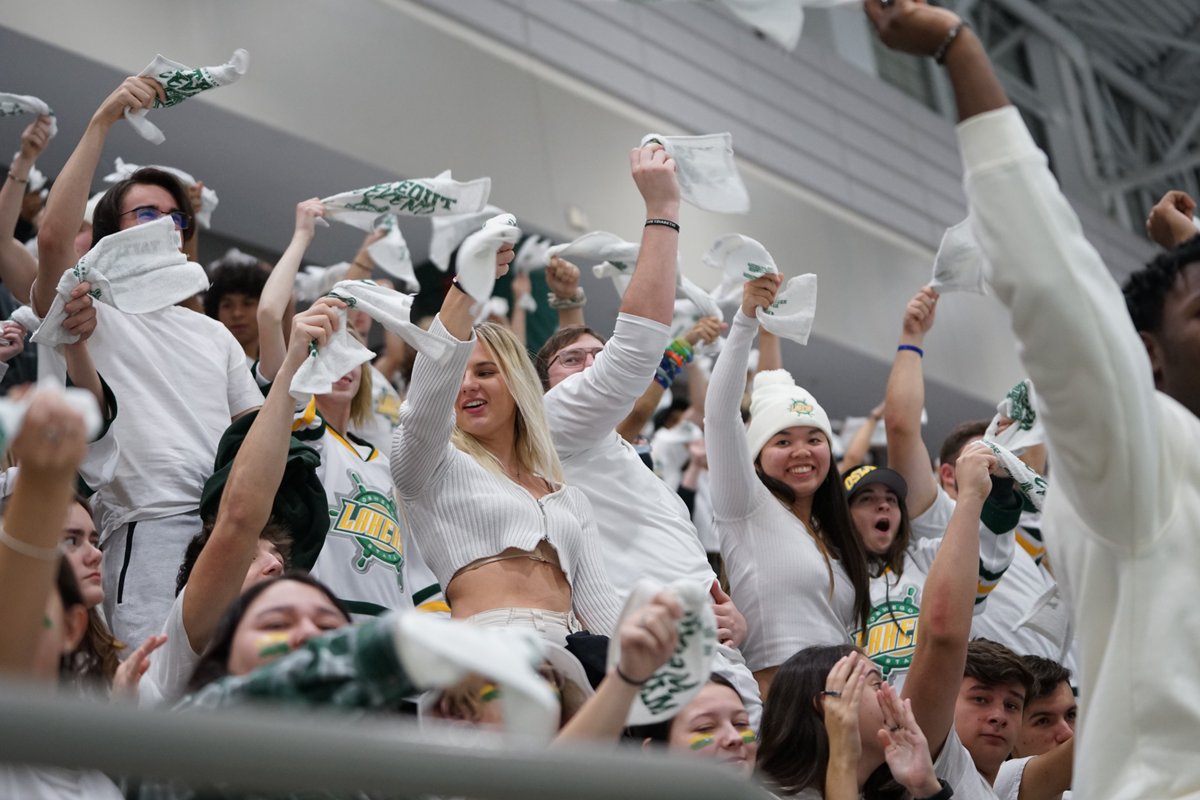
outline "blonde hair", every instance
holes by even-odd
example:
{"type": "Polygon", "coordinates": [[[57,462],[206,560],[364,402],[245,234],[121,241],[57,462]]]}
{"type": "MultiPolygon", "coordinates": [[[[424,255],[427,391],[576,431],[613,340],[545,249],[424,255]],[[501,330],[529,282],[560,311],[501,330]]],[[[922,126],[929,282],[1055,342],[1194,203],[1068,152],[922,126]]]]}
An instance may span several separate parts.
{"type": "Polygon", "coordinates": [[[366,362],[361,366],[360,377],[360,384],[356,393],[351,402],[350,415],[351,423],[360,427],[366,424],[374,413],[373,402],[373,395],[372,372],[370,362],[366,362]]]}
{"type": "MultiPolygon", "coordinates": [[[[542,387],[535,370],[524,347],[509,329],[493,323],[482,323],[474,329],[479,340],[491,353],[516,405],[514,442],[518,464],[526,471],[540,476],[556,483],[564,483],[560,461],[555,450],[544,411],[542,387]]],[[[485,468],[500,476],[509,478],[498,460],[472,435],[462,430],[456,425],[452,435],[452,443],[460,450],[470,455],[485,468]]]]}

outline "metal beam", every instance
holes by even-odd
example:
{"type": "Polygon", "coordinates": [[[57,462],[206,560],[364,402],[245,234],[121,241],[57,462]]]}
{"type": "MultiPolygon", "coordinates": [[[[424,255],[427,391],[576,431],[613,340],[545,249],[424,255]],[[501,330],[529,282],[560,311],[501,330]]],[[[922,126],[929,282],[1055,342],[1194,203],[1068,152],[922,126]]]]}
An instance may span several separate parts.
{"type": "Polygon", "coordinates": [[[1185,150],[1200,128],[1200,105],[1197,105],[1176,134],[1176,138],[1163,155],[1164,161],[1179,157],[1185,150]]]}
{"type": "Polygon", "coordinates": [[[1148,166],[1102,187],[1105,192],[1122,192],[1172,176],[1185,174],[1190,170],[1200,167],[1200,151],[1173,162],[1164,162],[1148,166]]]}
{"type": "Polygon", "coordinates": [[[430,795],[525,800],[566,796],[583,800],[610,800],[615,797],[655,800],[770,800],[771,796],[759,785],[714,762],[607,747],[548,747],[524,742],[508,742],[481,732],[432,729],[401,719],[241,709],[177,712],[140,710],[130,705],[89,703],[76,697],[52,696],[12,682],[0,684],[0,750],[6,763],[27,763],[102,770],[114,774],[227,786],[267,793],[360,791],[409,797],[430,795]]]}
{"type": "Polygon", "coordinates": [[[1200,54],[1200,43],[1193,42],[1170,35],[1142,28],[1123,22],[1117,22],[1101,18],[1092,13],[1083,13],[1062,11],[1058,16],[1076,21],[1080,24],[1097,29],[1117,32],[1123,35],[1143,39],[1170,46],[1181,51],[1200,54]]]}

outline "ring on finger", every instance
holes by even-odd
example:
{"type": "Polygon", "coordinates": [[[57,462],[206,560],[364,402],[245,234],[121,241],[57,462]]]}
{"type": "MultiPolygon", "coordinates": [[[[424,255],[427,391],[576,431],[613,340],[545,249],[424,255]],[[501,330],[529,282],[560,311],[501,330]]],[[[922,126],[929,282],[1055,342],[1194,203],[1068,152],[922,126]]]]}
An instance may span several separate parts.
{"type": "Polygon", "coordinates": [[[842,696],[842,692],[839,690],[833,690],[827,689],[820,692],[824,696],[838,698],[842,696]]]}

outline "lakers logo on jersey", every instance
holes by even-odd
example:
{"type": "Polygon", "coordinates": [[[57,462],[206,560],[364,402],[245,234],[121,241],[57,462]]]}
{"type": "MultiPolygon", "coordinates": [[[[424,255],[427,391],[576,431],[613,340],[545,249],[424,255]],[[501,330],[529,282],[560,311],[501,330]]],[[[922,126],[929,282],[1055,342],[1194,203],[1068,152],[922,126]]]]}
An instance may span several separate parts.
{"type": "Polygon", "coordinates": [[[910,666],[915,649],[919,608],[915,603],[916,587],[909,587],[905,595],[899,600],[892,600],[873,607],[868,616],[865,637],[860,632],[859,640],[867,655],[881,670],[885,679],[892,670],[906,669],[910,666]]]}
{"type": "Polygon", "coordinates": [[[348,474],[354,485],[354,494],[341,497],[340,507],[330,508],[331,524],[330,533],[351,537],[358,545],[358,555],[353,566],[357,571],[366,573],[374,560],[394,569],[402,589],[403,546],[396,508],[392,499],[386,495],[369,489],[364,485],[360,476],[352,472],[348,474]]]}

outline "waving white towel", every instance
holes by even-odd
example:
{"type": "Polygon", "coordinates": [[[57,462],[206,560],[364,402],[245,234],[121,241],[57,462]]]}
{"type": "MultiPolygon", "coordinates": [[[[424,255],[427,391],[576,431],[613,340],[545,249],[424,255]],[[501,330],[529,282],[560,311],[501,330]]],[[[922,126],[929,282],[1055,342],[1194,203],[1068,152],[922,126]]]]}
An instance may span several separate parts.
{"type": "Polygon", "coordinates": [[[378,266],[393,277],[402,282],[407,291],[416,292],[419,288],[419,282],[416,278],[411,253],[401,230],[396,216],[389,214],[384,217],[380,227],[386,229],[386,235],[369,246],[367,252],[378,266]]]}
{"type": "Polygon", "coordinates": [[[997,405],[997,413],[984,434],[984,438],[1019,453],[1028,447],[1044,443],[1046,439],[1044,428],[1039,418],[1037,397],[1032,382],[1027,379],[1015,385],[997,405]],[[1003,416],[1014,422],[1002,432],[997,429],[1003,416]]]}
{"type": "MultiPolygon", "coordinates": [[[[155,100],[153,107],[160,108],[173,106],[203,91],[229,85],[237,81],[246,73],[249,57],[245,49],[236,49],[228,63],[209,67],[191,68],[158,54],[139,75],[153,78],[163,85],[166,96],[166,102],[155,100]]],[[[155,144],[160,144],[166,139],[161,130],[147,119],[147,109],[132,111],[126,108],[125,117],[131,125],[142,137],[155,144]]]]}
{"type": "MultiPolygon", "coordinates": [[[[206,229],[211,228],[211,216],[220,202],[215,190],[205,185],[201,192],[201,202],[199,208],[194,209],[196,221],[199,226],[206,229]]],[[[114,171],[103,178],[106,183],[114,184],[129,177],[143,167],[124,161],[121,157],[116,157],[114,165],[114,171]]],[[[151,168],[160,170],[173,175],[182,183],[185,189],[197,183],[196,179],[189,173],[177,168],[161,165],[147,165],[151,168]]]]}
{"type": "Polygon", "coordinates": [[[984,295],[988,294],[983,266],[984,258],[971,229],[971,220],[969,218],[945,230],[935,258],[931,286],[940,292],[968,292],[984,295]]]}
{"type": "MultiPolygon", "coordinates": [[[[678,643],[672,656],[641,688],[627,719],[629,725],[648,724],[673,717],[698,694],[710,677],[717,640],[716,624],[709,595],[692,580],[678,580],[666,588],[676,596],[683,608],[683,616],[677,621],[678,643]]],[[[640,579],[631,591],[618,621],[617,628],[651,600],[663,588],[648,579],[640,579]]],[[[609,644],[608,666],[611,670],[620,660],[620,638],[614,635],[609,644]]]]}
{"type": "Polygon", "coordinates": [[[1009,450],[996,442],[990,441],[985,438],[982,442],[993,450],[1000,465],[1014,481],[1017,489],[1034,507],[1038,512],[1043,509],[1047,487],[1047,483],[1043,477],[1033,470],[1009,450]]]}
{"type": "Polygon", "coordinates": [[[417,686],[424,688],[447,688],[475,673],[503,686],[502,712],[507,732],[548,741],[558,731],[559,704],[548,684],[537,671],[543,660],[546,647],[535,631],[512,627],[483,627],[460,621],[435,618],[428,614],[408,612],[395,614],[397,652],[405,671],[417,686]]]}
{"type": "MultiPolygon", "coordinates": [[[[369,280],[339,281],[327,295],[346,302],[348,307],[363,311],[418,350],[431,358],[439,360],[449,352],[450,343],[426,332],[410,321],[413,297],[378,285],[369,280]]],[[[345,309],[337,309],[341,323],[322,348],[310,350],[310,356],[297,371],[289,387],[291,395],[299,400],[306,400],[309,395],[320,395],[330,392],[334,383],[353,369],[373,358],[375,354],[350,334],[345,309]]]]}
{"type": "Polygon", "coordinates": [[[66,318],[64,307],[75,287],[84,280],[91,284],[90,294],[96,301],[106,303],[126,313],[143,314],[166,308],[207,289],[209,282],[202,266],[188,259],[179,249],[180,238],[170,217],[162,217],[156,221],[132,227],[104,237],[72,268],[64,272],[58,284],[56,296],[44,320],[32,337],[32,341],[51,346],[78,341],[78,337],[65,331],[63,324],[66,318]]]}
{"type": "Polygon", "coordinates": [[[642,138],[642,146],[655,141],[660,142],[676,163],[676,172],[682,199],[701,209],[721,213],[747,213],[750,208],[748,192],[735,164],[730,132],[700,136],[665,136],[658,134],[649,134],[642,138]]]}
{"type": "Polygon", "coordinates": [[[458,215],[482,210],[486,206],[491,186],[491,179],[486,177],[467,182],[459,182],[452,179],[451,171],[447,170],[434,177],[390,182],[345,192],[322,199],[327,219],[334,220],[368,231],[375,230],[380,216],[387,214],[414,216],[458,215]]]}
{"type": "Polygon", "coordinates": [[[86,435],[89,441],[95,438],[102,426],[102,417],[94,395],[89,391],[73,387],[63,387],[51,378],[43,378],[37,385],[36,391],[27,392],[17,400],[7,396],[0,399],[0,450],[7,452],[8,446],[18,434],[28,410],[39,397],[49,394],[60,394],[69,406],[83,418],[86,435]]]}
{"type": "Polygon", "coordinates": [[[569,243],[554,245],[546,250],[547,261],[556,255],[568,260],[603,261],[592,269],[597,278],[612,277],[617,286],[619,294],[623,295],[634,269],[640,250],[640,244],[630,243],[611,233],[600,231],[595,231],[583,235],[569,243]]]}
{"type": "MultiPolygon", "coordinates": [[[[776,299],[769,307],[758,309],[757,317],[763,328],[774,334],[802,344],[807,344],[815,316],[817,288],[817,276],[811,273],[790,278],[776,295],[776,299]]],[[[757,240],[738,234],[732,234],[721,237],[713,244],[703,258],[705,264],[722,272],[725,279],[721,285],[727,288],[735,282],[741,284],[768,274],[778,274],[779,270],[769,252],[757,240]]]]}
{"type": "Polygon", "coordinates": [[[459,248],[456,264],[457,277],[460,285],[477,303],[487,303],[495,283],[495,255],[500,246],[505,243],[514,244],[520,239],[521,233],[515,217],[510,214],[502,214],[488,220],[480,230],[468,236],[459,248]]]}
{"type": "Polygon", "coordinates": [[[296,301],[302,303],[311,303],[332,290],[333,286],[344,279],[351,265],[347,262],[340,262],[327,266],[309,265],[297,274],[293,286],[293,291],[296,301]]]}
{"type": "Polygon", "coordinates": [[[0,117],[13,116],[23,114],[45,115],[51,117],[49,135],[52,139],[57,133],[57,122],[55,113],[45,101],[33,96],[8,93],[0,93],[0,117]]]}
{"type": "Polygon", "coordinates": [[[448,271],[452,254],[469,234],[479,230],[487,220],[497,215],[504,213],[502,209],[490,204],[480,210],[468,213],[444,215],[431,217],[430,261],[442,272],[448,271]]]}

